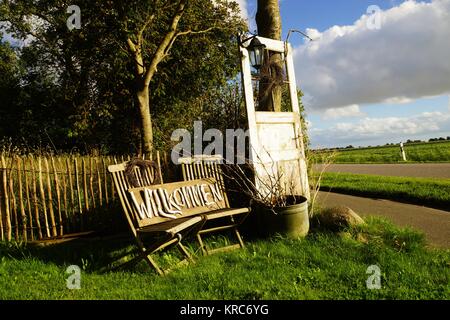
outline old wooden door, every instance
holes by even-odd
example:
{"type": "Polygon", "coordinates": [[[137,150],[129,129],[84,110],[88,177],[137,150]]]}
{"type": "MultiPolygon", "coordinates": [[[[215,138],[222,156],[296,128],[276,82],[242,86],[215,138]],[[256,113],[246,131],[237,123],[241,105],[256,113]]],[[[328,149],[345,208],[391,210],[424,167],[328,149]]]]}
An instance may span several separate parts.
{"type": "Polygon", "coordinates": [[[282,41],[277,41],[270,39],[258,37],[261,43],[266,44],[266,50],[281,53],[283,58],[286,77],[285,82],[288,87],[288,94],[283,96],[288,99],[291,107],[289,112],[263,112],[255,110],[255,102],[257,102],[254,85],[248,50],[244,47],[240,46],[244,93],[249,123],[250,155],[257,176],[256,181],[258,189],[263,193],[269,190],[268,185],[275,183],[284,188],[285,194],[302,195],[309,199],[310,195],[302,131],[293,61],[292,55],[293,51],[291,45],[282,41]]]}

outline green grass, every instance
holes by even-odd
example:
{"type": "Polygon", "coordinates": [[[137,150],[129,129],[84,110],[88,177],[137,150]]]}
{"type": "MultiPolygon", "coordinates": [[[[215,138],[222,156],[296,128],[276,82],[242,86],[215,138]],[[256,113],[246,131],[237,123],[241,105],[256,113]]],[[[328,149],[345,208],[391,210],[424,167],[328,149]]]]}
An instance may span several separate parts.
{"type": "Polygon", "coordinates": [[[246,249],[205,257],[198,257],[196,264],[177,269],[165,277],[156,276],[143,262],[128,271],[101,273],[97,271],[108,262],[111,256],[129,247],[129,243],[106,241],[59,244],[51,247],[39,248],[7,244],[0,244],[0,299],[450,299],[449,283],[450,275],[450,251],[425,249],[423,235],[409,229],[400,229],[383,220],[371,218],[365,226],[350,229],[346,237],[315,230],[304,240],[293,240],[277,237],[271,239],[248,242],[246,249]],[[80,290],[70,290],[66,288],[66,267],[72,264],[77,264],[83,267],[80,290]],[[381,290],[370,290],[366,288],[367,268],[371,265],[378,265],[381,270],[381,290]]]}
{"type": "Polygon", "coordinates": [[[450,209],[450,179],[435,179],[423,178],[401,177],[394,177],[341,173],[325,173],[322,178],[321,183],[321,189],[329,191],[355,195],[377,197],[421,204],[427,206],[450,209]]]}
{"type": "MultiPolygon", "coordinates": [[[[399,144],[395,146],[390,146],[341,150],[337,151],[336,157],[333,160],[334,163],[395,163],[402,162],[400,154],[400,149],[399,144]]],[[[421,143],[411,144],[407,144],[404,146],[408,162],[450,162],[450,141],[445,141],[441,142],[421,143]]],[[[316,157],[320,158],[329,153],[325,152],[316,153],[316,157]]]]}

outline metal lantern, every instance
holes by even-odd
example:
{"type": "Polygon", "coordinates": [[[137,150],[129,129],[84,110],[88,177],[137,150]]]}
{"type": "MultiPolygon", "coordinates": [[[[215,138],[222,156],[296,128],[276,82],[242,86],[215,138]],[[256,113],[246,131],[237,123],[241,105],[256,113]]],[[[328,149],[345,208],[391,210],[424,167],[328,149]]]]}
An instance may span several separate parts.
{"type": "Polygon", "coordinates": [[[266,49],[266,45],[262,44],[259,40],[259,39],[255,37],[252,40],[247,48],[249,52],[250,60],[251,65],[256,69],[259,70],[263,64],[264,62],[264,50],[266,49]]]}

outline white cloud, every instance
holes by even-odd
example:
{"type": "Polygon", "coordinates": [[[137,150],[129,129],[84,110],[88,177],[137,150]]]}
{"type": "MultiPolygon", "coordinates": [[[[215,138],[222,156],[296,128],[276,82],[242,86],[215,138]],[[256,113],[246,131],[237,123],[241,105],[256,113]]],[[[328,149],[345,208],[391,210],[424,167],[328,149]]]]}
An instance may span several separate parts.
{"type": "Polygon", "coordinates": [[[356,122],[341,122],[327,129],[312,129],[311,134],[316,145],[323,145],[334,146],[351,142],[356,143],[360,141],[366,142],[375,140],[386,142],[393,139],[398,140],[417,137],[423,135],[444,135],[450,131],[450,113],[436,112],[425,112],[420,114],[409,117],[397,117],[371,118],[367,117],[356,122]]]}
{"type": "Polygon", "coordinates": [[[239,4],[241,12],[241,15],[244,20],[248,20],[249,14],[248,16],[247,0],[234,0],[234,2],[237,2],[239,4]]]}
{"type": "Polygon", "coordinates": [[[430,3],[421,3],[410,0],[398,6],[382,12],[381,30],[368,30],[366,21],[369,17],[365,14],[351,26],[335,26],[323,32],[313,29],[307,29],[308,35],[318,40],[296,47],[294,55],[298,84],[305,93],[305,106],[316,111],[353,105],[380,103],[405,103],[418,98],[448,94],[450,90],[450,0],[435,0],[430,3]]]}
{"type": "Polygon", "coordinates": [[[337,108],[333,108],[327,109],[324,113],[323,117],[325,120],[334,119],[353,117],[361,117],[365,115],[360,109],[359,105],[354,104],[349,106],[337,108]]]}
{"type": "Polygon", "coordinates": [[[406,104],[410,103],[414,101],[415,100],[410,98],[404,97],[392,97],[394,98],[389,98],[383,101],[383,103],[388,104],[406,104]]]}

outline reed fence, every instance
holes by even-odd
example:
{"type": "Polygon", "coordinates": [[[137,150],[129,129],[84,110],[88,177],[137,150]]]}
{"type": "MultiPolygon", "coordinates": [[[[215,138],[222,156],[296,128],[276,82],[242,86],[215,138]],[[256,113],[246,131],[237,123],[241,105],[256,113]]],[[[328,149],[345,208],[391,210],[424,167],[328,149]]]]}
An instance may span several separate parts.
{"type": "MultiPolygon", "coordinates": [[[[2,154],[0,165],[0,240],[5,241],[32,241],[58,238],[68,234],[105,229],[113,229],[118,221],[117,216],[117,210],[112,209],[116,203],[116,193],[112,179],[107,169],[108,165],[130,160],[131,156],[78,156],[74,155],[54,156],[21,156],[2,154]]],[[[164,153],[156,152],[154,159],[158,159],[166,173],[169,166],[168,155],[164,153]]]]}

